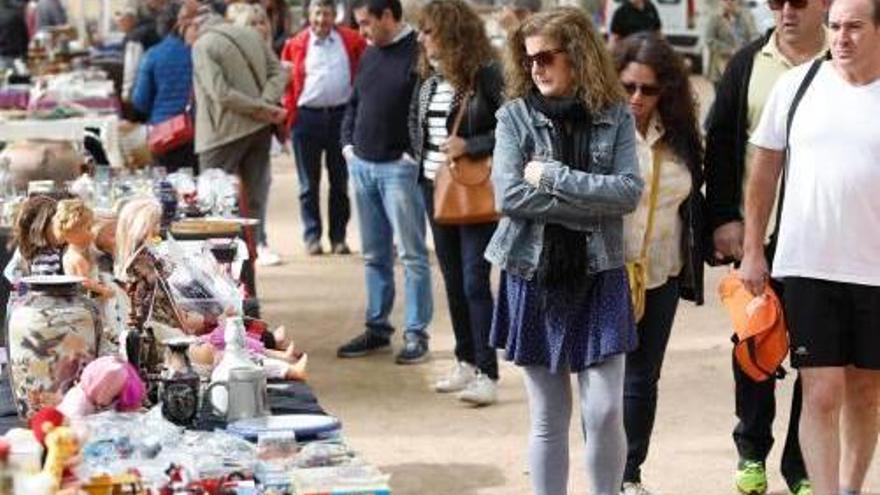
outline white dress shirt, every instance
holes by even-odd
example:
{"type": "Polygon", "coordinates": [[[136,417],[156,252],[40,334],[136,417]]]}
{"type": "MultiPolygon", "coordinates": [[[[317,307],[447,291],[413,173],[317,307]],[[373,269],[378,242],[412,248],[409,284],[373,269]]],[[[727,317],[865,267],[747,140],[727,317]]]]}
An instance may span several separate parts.
{"type": "Polygon", "coordinates": [[[312,32],[309,37],[309,44],[305,59],[305,83],[297,104],[300,107],[331,107],[343,105],[347,103],[352,93],[350,63],[343,41],[338,32],[334,29],[325,38],[320,38],[312,32]]]}

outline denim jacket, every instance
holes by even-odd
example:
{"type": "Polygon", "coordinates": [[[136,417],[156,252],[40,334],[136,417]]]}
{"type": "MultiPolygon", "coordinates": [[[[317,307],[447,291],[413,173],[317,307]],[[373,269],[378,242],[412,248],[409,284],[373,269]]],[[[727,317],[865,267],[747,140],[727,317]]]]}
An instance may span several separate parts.
{"type": "Polygon", "coordinates": [[[522,98],[507,102],[498,112],[492,176],[496,206],[502,217],[485,254],[486,259],[513,274],[528,279],[534,275],[543,246],[544,225],[549,221],[571,229],[585,232],[588,237],[587,252],[589,273],[595,273],[624,266],[623,235],[623,216],[636,209],[643,187],[637,159],[634,120],[623,103],[618,103],[594,114],[590,146],[592,157],[591,169],[586,172],[573,169],[553,158],[552,135],[555,131],[550,119],[528,106],[522,98]],[[547,162],[537,188],[524,181],[524,166],[531,160],[547,162]]]}

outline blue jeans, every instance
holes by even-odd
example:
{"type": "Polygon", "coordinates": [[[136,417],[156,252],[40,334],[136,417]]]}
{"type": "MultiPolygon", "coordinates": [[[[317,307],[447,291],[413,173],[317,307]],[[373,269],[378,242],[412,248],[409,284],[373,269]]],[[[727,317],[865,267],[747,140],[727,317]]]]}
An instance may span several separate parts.
{"type": "Polygon", "coordinates": [[[304,242],[320,242],[323,232],[323,227],[320,215],[320,184],[322,172],[322,155],[326,165],[329,182],[328,234],[332,244],[345,242],[347,224],[350,216],[350,203],[348,195],[348,171],[341,152],[340,137],[340,128],[344,109],[322,111],[300,107],[297,121],[292,131],[292,140],[300,189],[299,200],[304,242]]]}
{"type": "Polygon", "coordinates": [[[398,255],[404,267],[405,279],[405,331],[427,338],[427,328],[432,316],[433,308],[430,269],[425,241],[426,229],[425,206],[418,182],[419,166],[407,160],[380,163],[367,161],[354,156],[348,162],[349,170],[354,186],[366,272],[367,297],[366,318],[367,332],[386,339],[394,330],[388,320],[395,298],[394,264],[394,247],[396,242],[398,255]]]}

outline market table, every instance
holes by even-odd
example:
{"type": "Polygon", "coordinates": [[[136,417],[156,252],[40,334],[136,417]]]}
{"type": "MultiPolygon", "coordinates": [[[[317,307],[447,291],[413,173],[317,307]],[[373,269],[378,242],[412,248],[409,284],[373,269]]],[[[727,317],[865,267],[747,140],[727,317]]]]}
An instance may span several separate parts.
{"type": "MultiPolygon", "coordinates": [[[[303,382],[273,382],[268,386],[268,396],[272,415],[293,414],[326,414],[310,386],[303,382]]],[[[24,422],[18,418],[15,411],[8,379],[5,375],[0,380],[0,435],[5,434],[11,428],[25,426],[24,422]]],[[[197,429],[210,430],[226,427],[225,422],[214,418],[208,418],[200,421],[197,429]]]]}
{"type": "Polygon", "coordinates": [[[76,117],[52,120],[24,119],[0,119],[0,141],[7,142],[30,139],[67,140],[78,142],[83,142],[86,128],[94,128],[98,130],[107,153],[110,165],[116,167],[122,167],[125,163],[121,152],[119,130],[118,131],[119,118],[114,115],[76,117]]]}

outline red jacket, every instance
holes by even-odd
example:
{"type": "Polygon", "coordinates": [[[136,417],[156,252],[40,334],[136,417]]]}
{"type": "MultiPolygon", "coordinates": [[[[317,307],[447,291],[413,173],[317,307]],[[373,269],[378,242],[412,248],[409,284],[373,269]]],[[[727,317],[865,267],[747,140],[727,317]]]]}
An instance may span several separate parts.
{"type": "MultiPolygon", "coordinates": [[[[287,126],[289,130],[295,124],[297,113],[297,104],[304,87],[306,76],[305,62],[311,34],[311,30],[307,27],[291,38],[286,41],[281,53],[281,60],[291,62],[292,64],[288,87],[283,99],[283,103],[288,112],[287,126]]],[[[367,46],[365,39],[356,31],[349,28],[338,26],[334,28],[340,36],[349,59],[351,80],[353,84],[360,58],[367,46]]]]}

